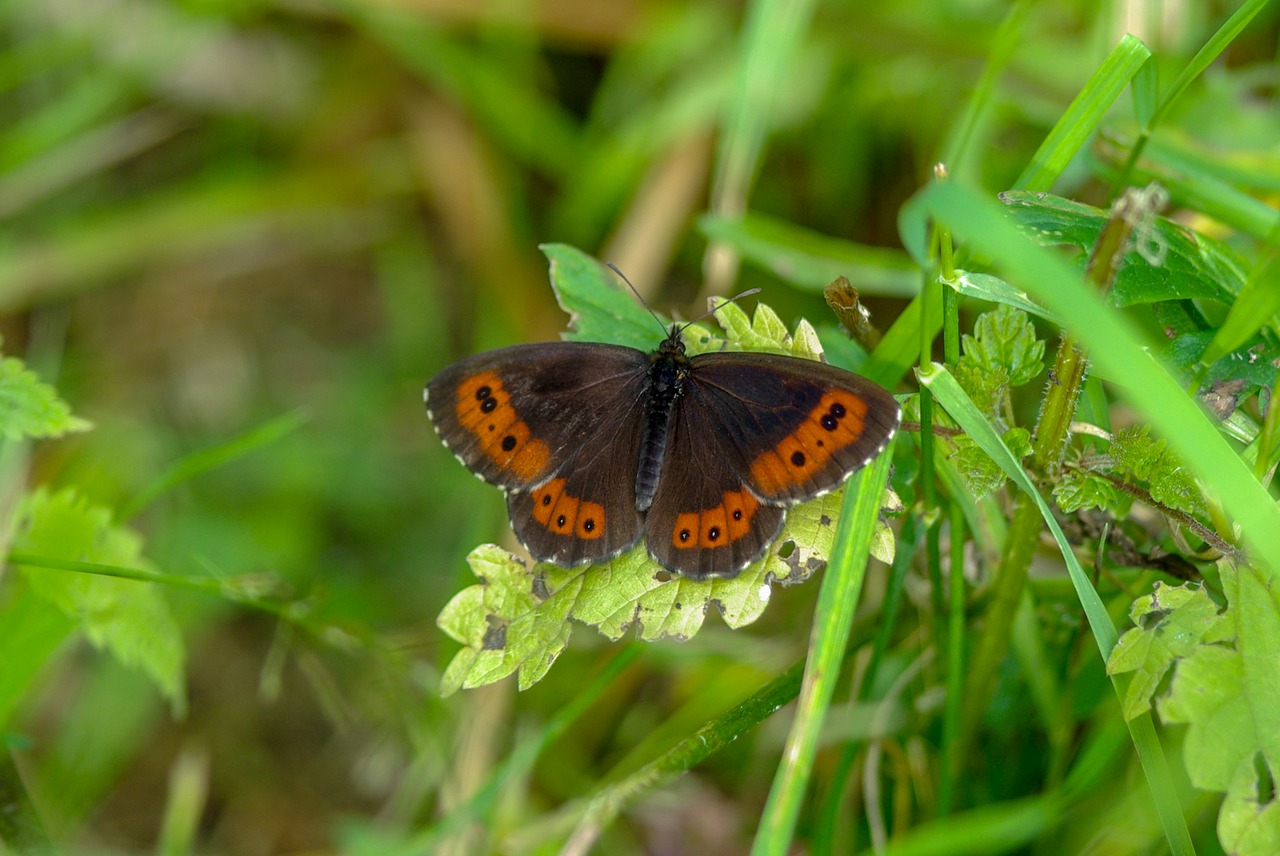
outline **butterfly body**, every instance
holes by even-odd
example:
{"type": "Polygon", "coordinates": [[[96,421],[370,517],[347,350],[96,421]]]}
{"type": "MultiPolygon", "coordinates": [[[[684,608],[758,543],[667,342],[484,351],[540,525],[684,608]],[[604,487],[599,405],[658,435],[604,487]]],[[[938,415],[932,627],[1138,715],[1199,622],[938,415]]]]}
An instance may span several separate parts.
{"type": "Polygon", "coordinates": [[[445,368],[426,386],[426,407],[443,442],[470,471],[505,490],[513,529],[534,558],[566,567],[608,561],[644,539],[650,555],[663,567],[693,579],[731,577],[762,556],[781,531],[786,507],[831,491],[882,450],[898,425],[899,409],[889,392],[868,380],[819,362],[767,354],[726,352],[688,356],[675,325],[652,354],[617,345],[565,342],[513,346],[469,357],[445,368]]]}

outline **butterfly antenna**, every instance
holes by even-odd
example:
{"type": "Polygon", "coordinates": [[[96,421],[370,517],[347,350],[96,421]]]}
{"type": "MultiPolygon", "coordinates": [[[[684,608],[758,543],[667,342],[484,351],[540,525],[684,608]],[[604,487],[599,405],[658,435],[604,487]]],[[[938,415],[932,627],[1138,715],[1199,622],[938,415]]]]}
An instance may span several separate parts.
{"type": "Polygon", "coordinates": [[[682,326],[681,330],[699,322],[708,317],[712,316],[722,308],[743,298],[751,296],[760,292],[761,288],[752,288],[722,301],[707,312],[682,326]]]}
{"type": "Polygon", "coordinates": [[[610,269],[628,285],[635,295],[640,303],[651,315],[658,323],[661,328],[666,332],[666,325],[662,320],[652,309],[638,290],[618,267],[611,262],[607,262],[606,266],[610,269]]]}

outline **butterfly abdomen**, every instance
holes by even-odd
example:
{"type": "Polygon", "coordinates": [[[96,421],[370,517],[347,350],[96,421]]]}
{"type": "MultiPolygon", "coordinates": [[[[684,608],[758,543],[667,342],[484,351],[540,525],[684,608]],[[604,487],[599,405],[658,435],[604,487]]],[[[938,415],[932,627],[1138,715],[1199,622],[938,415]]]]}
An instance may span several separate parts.
{"type": "Polygon", "coordinates": [[[645,423],[636,482],[636,508],[643,512],[649,509],[656,493],[671,424],[671,418],[677,403],[683,392],[690,364],[679,338],[669,339],[651,356],[648,395],[645,405],[645,423]]]}

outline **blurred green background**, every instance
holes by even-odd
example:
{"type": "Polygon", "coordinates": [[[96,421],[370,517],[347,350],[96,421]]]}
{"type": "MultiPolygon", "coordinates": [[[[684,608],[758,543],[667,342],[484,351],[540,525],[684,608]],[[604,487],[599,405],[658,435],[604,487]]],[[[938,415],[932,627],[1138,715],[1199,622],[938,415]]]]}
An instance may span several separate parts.
{"type": "MultiPolygon", "coordinates": [[[[742,87],[753,6],[736,2],[639,0],[301,2],[297,0],[17,0],[0,9],[6,49],[0,59],[0,328],[6,353],[23,355],[96,429],[36,447],[29,482],[70,487],[127,517],[154,566],[171,575],[236,580],[232,595],[167,590],[187,646],[187,710],[178,718],[145,678],[79,642],[42,666],[3,732],[52,836],[86,852],[152,852],[177,796],[203,795],[192,853],[386,852],[378,842],[409,835],[482,780],[493,763],[548,720],[618,648],[583,630],[543,684],[517,697],[511,683],[439,700],[436,677],[456,648],[432,623],[448,597],[472,581],[463,556],[484,540],[510,544],[501,494],[470,477],[439,445],[421,408],[421,385],[446,362],[492,346],[553,338],[564,328],[538,244],[563,241],[620,267],[660,311],[699,312],[697,296],[754,287],[787,318],[826,318],[817,281],[762,265],[709,262],[700,214],[751,211],[865,247],[861,268],[847,272],[887,327],[916,281],[898,250],[897,211],[959,132],[966,100],[982,75],[1009,4],[987,0],[794,4],[795,33],[779,28],[761,94],[742,87]],[[133,509],[130,504],[176,462],[264,429],[271,435],[133,509]],[[239,604],[244,592],[284,605],[281,615],[239,604]]],[[[783,590],[759,625],[739,634],[714,625],[688,645],[651,644],[497,811],[513,824],[588,791],[597,776],[701,724],[802,655],[814,586],[783,590]]],[[[952,173],[995,192],[1011,185],[1054,120],[1124,32],[1135,32],[1175,74],[1235,4],[1055,1],[1026,5],[1021,38],[952,173]]],[[[651,853],[742,852],[772,776],[784,724],[774,721],[636,809],[610,846],[651,853]]],[[[1166,136],[1276,176],[1276,16],[1268,9],[1180,102],[1166,136]]],[[[1108,193],[1086,153],[1054,191],[1100,205],[1108,193]]]]}

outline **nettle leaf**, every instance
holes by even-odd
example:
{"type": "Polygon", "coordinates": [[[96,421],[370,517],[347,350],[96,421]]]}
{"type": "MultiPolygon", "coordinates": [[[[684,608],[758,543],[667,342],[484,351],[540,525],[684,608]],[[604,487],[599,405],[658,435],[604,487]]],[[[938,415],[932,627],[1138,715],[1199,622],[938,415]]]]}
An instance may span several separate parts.
{"type": "Polygon", "coordinates": [[[69,405],[60,398],[55,388],[43,382],[27,368],[22,360],[12,357],[0,358],[0,435],[9,440],[16,440],[28,437],[38,438],[57,437],[68,433],[88,430],[93,426],[87,421],[72,415],[69,405]]]}
{"type": "MultiPolygon", "coordinates": [[[[94,647],[107,650],[121,663],[145,672],[178,713],[185,707],[183,639],[157,584],[96,574],[30,567],[24,569],[32,591],[78,623],[79,627],[94,647]]],[[[152,570],[142,554],[142,538],[134,531],[114,524],[110,509],[92,504],[69,489],[53,494],[41,488],[21,501],[16,518],[14,548],[28,554],[135,569],[152,570]]]]}
{"type": "Polygon", "coordinates": [[[1280,766],[1280,595],[1273,576],[1250,566],[1237,567],[1224,562],[1220,564],[1222,584],[1229,606],[1204,641],[1189,654],[1178,661],[1168,693],[1157,699],[1157,710],[1165,723],[1186,723],[1188,729],[1182,752],[1191,782],[1197,787],[1227,793],[1219,815],[1218,827],[1223,846],[1230,853],[1276,853],[1274,843],[1280,839],[1280,820],[1275,783],[1280,766]]]}
{"type": "Polygon", "coordinates": [[[1203,495],[1190,472],[1163,440],[1152,438],[1146,426],[1132,426],[1117,432],[1114,436],[1110,450],[1116,472],[1147,483],[1152,498],[1160,503],[1194,515],[1203,516],[1207,513],[1203,495]]]}
{"type": "MultiPolygon", "coordinates": [[[[1237,254],[1226,245],[1165,218],[1153,215],[1136,230],[1135,240],[1159,249],[1162,258],[1157,266],[1148,262],[1137,249],[1129,250],[1117,272],[1108,300],[1118,307],[1174,300],[1212,299],[1229,305],[1247,282],[1246,267],[1237,254]]],[[[1072,246],[1079,250],[1079,264],[1083,265],[1109,215],[1107,211],[1050,194],[1021,191],[1011,191],[999,195],[1007,211],[1021,230],[1041,246],[1072,246]]]]}
{"type": "Polygon", "coordinates": [[[542,610],[537,609],[548,596],[545,585],[529,575],[524,563],[499,547],[490,544],[476,547],[466,559],[481,583],[465,589],[450,600],[437,618],[437,626],[464,647],[452,660],[441,679],[441,693],[447,696],[462,688],[472,688],[495,682],[519,669],[519,685],[522,689],[535,683],[544,675],[567,644],[572,629],[563,616],[555,616],[553,608],[542,610]]]}
{"type": "Polygon", "coordinates": [[[973,365],[980,371],[989,372],[999,368],[1005,368],[1011,386],[1019,386],[1027,383],[1043,371],[1044,341],[1036,338],[1035,331],[1025,312],[1006,305],[1000,305],[996,309],[982,314],[974,324],[974,334],[962,336],[963,354],[958,362],[973,365]]]}
{"type": "MultiPolygon", "coordinates": [[[[687,640],[698,632],[712,608],[720,613],[726,625],[736,630],[759,619],[768,604],[774,583],[794,584],[804,581],[824,565],[833,543],[835,521],[844,498],[842,489],[789,510],[782,535],[765,557],[731,580],[694,581],[665,572],[649,558],[643,544],[605,565],[568,569],[540,562],[530,572],[522,561],[495,545],[481,545],[467,559],[481,583],[463,590],[448,603],[436,621],[439,627],[464,646],[447,667],[440,684],[443,695],[492,683],[515,672],[521,691],[541,680],[567,644],[572,631],[571,619],[595,627],[614,642],[629,632],[645,642],[666,638],[687,640]]],[[[878,526],[872,554],[886,563],[893,560],[893,537],[885,523],[878,526]]]]}
{"type": "Polygon", "coordinates": [[[1152,594],[1134,601],[1129,617],[1136,626],[1121,636],[1108,661],[1107,670],[1112,675],[1135,673],[1122,702],[1123,714],[1129,721],[1150,709],[1153,696],[1176,660],[1190,656],[1200,646],[1209,641],[1215,641],[1225,622],[1220,607],[1210,599],[1203,586],[1194,583],[1172,586],[1156,582],[1152,594]]]}
{"type": "Polygon", "coordinates": [[[1062,474],[1060,481],[1054,485],[1052,493],[1056,503],[1061,511],[1068,513],[1090,508],[1099,508],[1119,513],[1129,505],[1129,496],[1121,492],[1114,484],[1098,475],[1082,469],[1065,469],[1062,474]]]}
{"type": "Polygon", "coordinates": [[[996,366],[986,370],[975,361],[967,361],[962,357],[955,367],[953,373],[960,386],[984,415],[998,425],[1004,425],[1005,417],[1003,407],[1011,386],[1008,371],[1004,366],[996,366]]]}
{"type": "MultiPolygon", "coordinates": [[[[976,500],[980,500],[1001,487],[1008,478],[1003,469],[995,462],[969,437],[960,436],[953,439],[955,450],[950,458],[957,471],[976,500]]],[[[1030,453],[1030,432],[1020,427],[1013,427],[1004,432],[1002,439],[1018,460],[1030,453]]]]}

